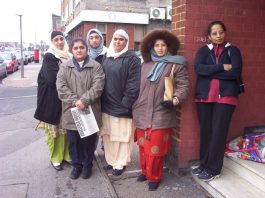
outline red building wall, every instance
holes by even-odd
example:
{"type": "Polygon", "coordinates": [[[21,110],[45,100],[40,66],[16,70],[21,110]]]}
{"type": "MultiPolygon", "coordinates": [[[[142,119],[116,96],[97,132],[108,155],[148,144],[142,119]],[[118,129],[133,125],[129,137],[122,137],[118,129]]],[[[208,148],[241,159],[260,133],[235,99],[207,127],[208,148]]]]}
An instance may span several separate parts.
{"type": "Polygon", "coordinates": [[[188,59],[190,76],[192,83],[190,96],[187,102],[182,106],[182,110],[178,146],[177,150],[178,154],[178,164],[179,168],[187,168],[189,160],[198,159],[199,151],[199,130],[195,106],[192,101],[194,93],[194,86],[196,77],[193,70],[193,63],[196,52],[199,48],[207,43],[206,31],[208,23],[214,20],[222,20],[225,24],[227,28],[227,41],[239,47],[243,57],[243,75],[246,91],[239,99],[239,103],[233,117],[229,133],[228,140],[242,134],[245,126],[261,125],[265,125],[265,82],[264,78],[265,72],[265,65],[264,61],[265,53],[265,25],[264,21],[265,13],[265,0],[173,0],[172,3],[173,10],[172,15],[172,30],[180,39],[182,43],[182,53],[188,59]]]}
{"type": "Polygon", "coordinates": [[[107,26],[107,34],[106,43],[108,47],[112,39],[112,37],[114,33],[118,28],[119,30],[119,27],[123,27],[121,28],[126,31],[129,37],[129,49],[133,49],[134,47],[134,25],[132,24],[119,24],[117,25],[112,23],[108,23],[107,26]]]}
{"type": "MultiPolygon", "coordinates": [[[[121,27],[121,28],[125,30],[129,36],[129,49],[133,49],[134,47],[134,25],[132,24],[120,24],[108,23],[107,26],[106,45],[109,46],[110,43],[113,35],[116,30],[121,27]]],[[[69,41],[73,40],[75,38],[81,37],[84,39],[86,39],[87,32],[91,29],[94,28],[96,28],[96,23],[92,22],[82,22],[82,23],[68,33],[69,37],[70,37],[69,41]]]]}

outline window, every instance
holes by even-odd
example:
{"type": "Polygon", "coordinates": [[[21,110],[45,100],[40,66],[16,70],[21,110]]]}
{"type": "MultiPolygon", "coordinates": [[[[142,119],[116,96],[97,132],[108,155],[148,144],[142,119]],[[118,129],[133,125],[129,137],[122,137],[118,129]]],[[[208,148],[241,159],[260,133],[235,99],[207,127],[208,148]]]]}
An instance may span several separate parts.
{"type": "Polygon", "coordinates": [[[96,25],[96,29],[97,29],[101,32],[104,39],[104,46],[106,46],[106,39],[107,29],[107,25],[103,23],[97,23],[96,25]]]}
{"type": "Polygon", "coordinates": [[[135,51],[139,51],[140,49],[140,41],[143,39],[144,35],[144,26],[142,25],[135,25],[134,28],[134,49],[135,51]]]}
{"type": "Polygon", "coordinates": [[[106,24],[101,23],[97,23],[96,26],[96,27],[102,34],[106,34],[107,32],[107,28],[106,24]]]}
{"type": "Polygon", "coordinates": [[[137,51],[135,52],[140,51],[140,42],[134,42],[134,51],[137,51]]]}
{"type": "Polygon", "coordinates": [[[142,25],[135,25],[134,28],[134,38],[135,42],[139,42],[143,39],[144,35],[144,26],[142,25]]]}
{"type": "Polygon", "coordinates": [[[116,24],[116,30],[120,29],[125,30],[125,25],[120,24],[116,24]]]}

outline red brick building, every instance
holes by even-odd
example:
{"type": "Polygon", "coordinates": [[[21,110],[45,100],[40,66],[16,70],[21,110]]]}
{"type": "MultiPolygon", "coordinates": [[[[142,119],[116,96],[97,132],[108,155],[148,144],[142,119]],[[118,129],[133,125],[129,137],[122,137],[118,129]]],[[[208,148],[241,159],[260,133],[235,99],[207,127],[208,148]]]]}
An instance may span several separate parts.
{"type": "Polygon", "coordinates": [[[221,20],[226,24],[227,30],[227,40],[240,48],[243,58],[243,76],[246,88],[246,92],[240,96],[239,103],[232,120],[228,140],[242,134],[245,126],[261,125],[265,125],[265,79],[264,81],[265,67],[264,61],[265,53],[265,49],[264,45],[265,41],[265,25],[264,21],[265,13],[265,0],[255,0],[251,1],[247,0],[172,0],[172,30],[174,34],[180,38],[182,45],[181,51],[188,60],[190,77],[192,82],[191,93],[189,99],[182,107],[180,125],[175,137],[175,146],[171,156],[175,161],[179,168],[187,168],[189,160],[198,159],[199,155],[199,130],[195,105],[193,101],[195,79],[196,77],[193,70],[193,63],[196,52],[201,46],[207,43],[206,29],[209,22],[213,20],[221,20]]]}
{"type": "Polygon", "coordinates": [[[129,34],[129,47],[138,51],[139,49],[140,42],[146,33],[154,29],[171,29],[171,14],[172,6],[171,8],[172,0],[99,0],[92,3],[88,0],[62,0],[61,8],[62,12],[62,21],[64,21],[66,28],[65,33],[68,34],[68,40],[70,41],[74,38],[80,37],[85,39],[88,31],[92,28],[96,28],[100,30],[105,38],[105,45],[108,46],[112,38],[113,33],[118,29],[123,29],[129,34]]]}

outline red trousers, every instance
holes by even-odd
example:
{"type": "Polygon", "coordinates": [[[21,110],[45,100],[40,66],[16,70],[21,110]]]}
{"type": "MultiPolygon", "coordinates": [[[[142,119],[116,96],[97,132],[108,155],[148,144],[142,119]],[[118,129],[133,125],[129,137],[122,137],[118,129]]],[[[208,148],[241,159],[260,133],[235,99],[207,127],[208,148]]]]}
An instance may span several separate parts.
{"type": "Polygon", "coordinates": [[[162,175],[164,161],[165,155],[169,152],[171,148],[172,130],[171,128],[167,129],[162,129],[154,130],[150,129],[146,130],[137,129],[135,133],[135,140],[136,140],[139,147],[140,165],[142,170],[142,174],[146,176],[148,181],[151,182],[160,182],[162,175]]]}

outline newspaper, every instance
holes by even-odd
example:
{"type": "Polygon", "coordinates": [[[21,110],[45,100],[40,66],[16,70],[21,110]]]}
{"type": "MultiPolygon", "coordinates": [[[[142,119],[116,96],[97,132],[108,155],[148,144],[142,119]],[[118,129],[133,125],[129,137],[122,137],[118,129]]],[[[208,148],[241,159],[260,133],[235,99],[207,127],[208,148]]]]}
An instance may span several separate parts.
{"type": "Polygon", "coordinates": [[[77,107],[71,108],[71,112],[76,125],[78,131],[81,138],[83,138],[91,135],[99,131],[99,129],[93,112],[91,106],[87,106],[89,107],[87,109],[83,111],[78,109],[77,107]]]}

